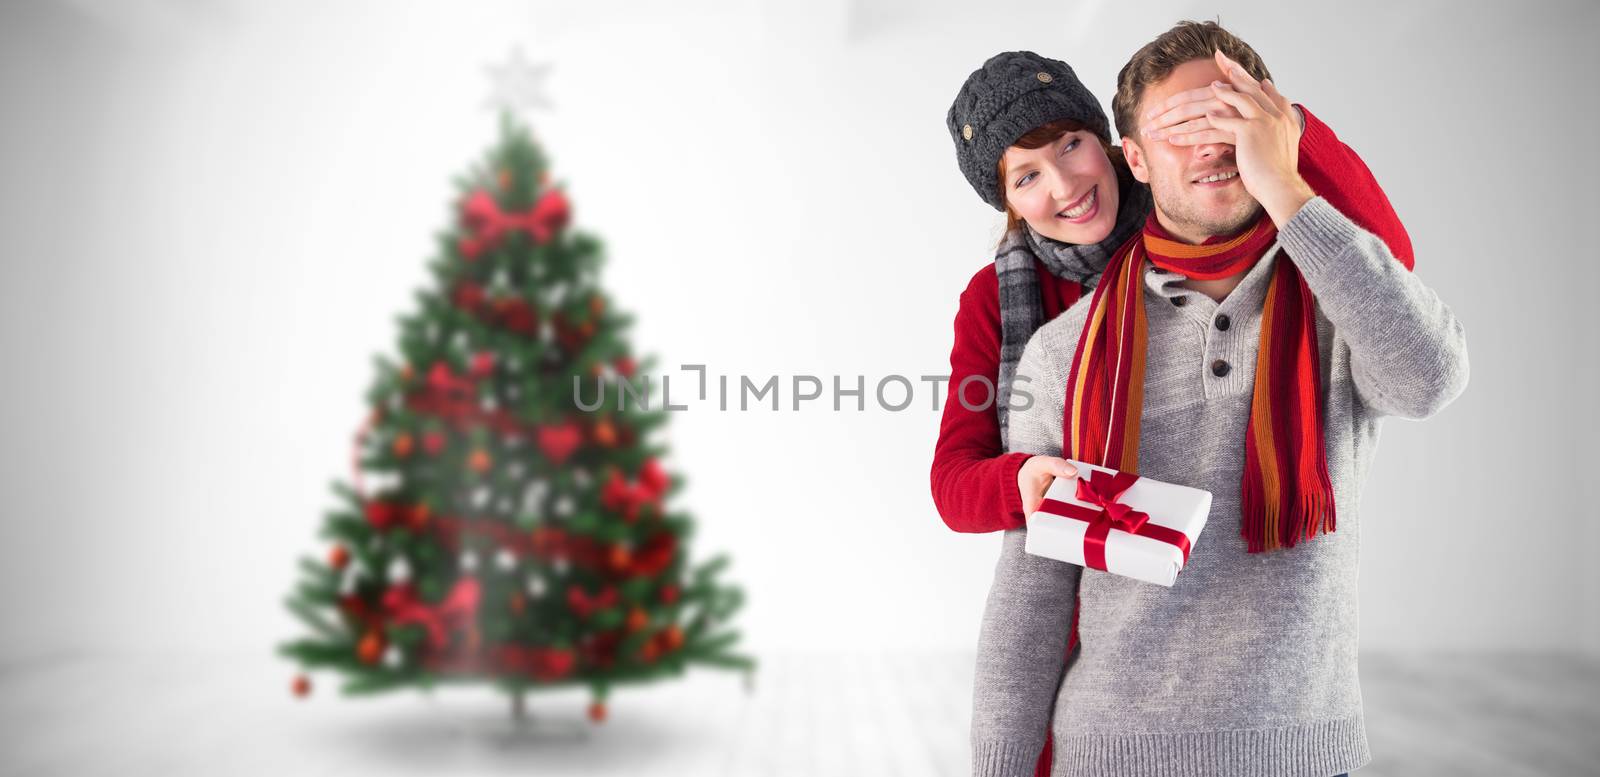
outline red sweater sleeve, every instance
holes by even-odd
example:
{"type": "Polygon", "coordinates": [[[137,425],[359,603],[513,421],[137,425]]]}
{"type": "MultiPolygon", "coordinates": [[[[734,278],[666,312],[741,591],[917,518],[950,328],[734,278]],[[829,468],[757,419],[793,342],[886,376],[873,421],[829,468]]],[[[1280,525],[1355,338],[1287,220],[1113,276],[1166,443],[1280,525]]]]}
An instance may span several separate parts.
{"type": "Polygon", "coordinates": [[[1312,189],[1357,224],[1383,240],[1397,259],[1409,270],[1414,264],[1413,250],[1409,236],[1387,197],[1361,158],[1338,138],[1331,129],[1302,105],[1298,105],[1305,118],[1305,127],[1300,141],[1299,172],[1312,189]]]}
{"type": "Polygon", "coordinates": [[[955,336],[950,358],[950,377],[930,476],[934,503],[946,524],[955,531],[978,533],[1021,527],[1025,520],[1016,478],[1018,469],[1030,456],[1025,453],[1006,453],[1001,445],[998,417],[988,387],[998,383],[1001,341],[998,281],[993,264],[981,268],[961,295],[954,325],[955,336]],[[958,395],[963,379],[976,375],[984,379],[974,378],[966,390],[966,401],[978,410],[968,410],[958,395]]]}

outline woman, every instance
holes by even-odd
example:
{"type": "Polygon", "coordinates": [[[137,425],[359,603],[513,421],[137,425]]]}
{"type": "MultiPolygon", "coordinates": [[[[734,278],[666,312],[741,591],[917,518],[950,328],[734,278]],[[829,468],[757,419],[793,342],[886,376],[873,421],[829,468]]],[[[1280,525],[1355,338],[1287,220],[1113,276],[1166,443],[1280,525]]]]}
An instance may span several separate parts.
{"type": "MultiPolygon", "coordinates": [[[[1007,453],[1007,414],[1016,364],[1032,332],[1092,290],[1113,251],[1139,231],[1151,207],[1148,190],[1132,178],[1118,148],[1112,145],[1109,121],[1095,98],[1065,63],[1025,51],[996,54],[968,77],[947,114],[947,127],[955,144],[959,167],[981,199],[1008,217],[993,263],[977,271],[960,297],[951,356],[950,384],[930,476],[935,505],[949,528],[962,532],[991,532],[1020,527],[1054,477],[1076,474],[1063,458],[1007,453]]],[[[1397,258],[1412,260],[1411,241],[1383,192],[1360,158],[1309,112],[1301,108],[1300,172],[1313,189],[1350,218],[1385,241],[1397,258]]],[[[1176,105],[1150,122],[1173,144],[1191,144],[1204,137],[1185,135],[1206,129],[1205,111],[1233,111],[1214,99],[1176,105]]],[[[1048,735],[1039,762],[1039,774],[1048,774],[1051,755],[1048,735]]],[[[1077,645],[1076,618],[1068,642],[1068,668],[1077,645]]]]}

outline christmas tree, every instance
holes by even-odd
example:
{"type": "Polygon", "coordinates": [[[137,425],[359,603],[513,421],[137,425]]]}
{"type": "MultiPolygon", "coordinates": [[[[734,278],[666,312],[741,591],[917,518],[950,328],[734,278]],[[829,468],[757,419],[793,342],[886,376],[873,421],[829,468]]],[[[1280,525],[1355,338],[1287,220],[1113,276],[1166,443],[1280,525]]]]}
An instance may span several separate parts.
{"type": "MultiPolygon", "coordinates": [[[[366,397],[372,411],[357,438],[352,482],[333,482],[339,506],[325,516],[321,536],[332,544],[325,558],[302,558],[301,579],[286,603],[312,634],[279,647],[305,669],[328,668],[344,673],[346,695],[458,682],[491,683],[511,696],[513,714],[521,718],[527,691],[577,685],[590,688],[590,718],[603,720],[607,693],[616,684],[656,680],[697,664],[752,670],[754,661],[732,652],[739,635],[727,623],[742,602],[741,590],[718,582],[726,557],[691,566],[685,552],[693,518],[667,505],[684,480],[665,471],[651,433],[665,423],[665,410],[649,408],[649,358],[636,362],[624,337],[633,317],[614,311],[597,284],[603,249],[596,238],[568,226],[571,208],[530,131],[502,111],[500,141],[483,164],[457,180],[456,226],[439,234],[440,254],[430,262],[434,287],[417,293],[418,311],[400,317],[399,361],[376,357],[376,377],[366,397]]],[[[297,695],[310,691],[303,672],[293,683],[297,695]]]]}

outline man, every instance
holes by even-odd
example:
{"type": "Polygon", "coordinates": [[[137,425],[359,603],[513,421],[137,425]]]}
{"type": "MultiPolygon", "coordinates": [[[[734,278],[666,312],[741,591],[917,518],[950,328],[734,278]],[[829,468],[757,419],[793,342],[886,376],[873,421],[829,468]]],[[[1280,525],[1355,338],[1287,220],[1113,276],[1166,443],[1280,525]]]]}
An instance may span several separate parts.
{"type": "Polygon", "coordinates": [[[980,635],[972,727],[974,774],[1031,774],[1049,723],[1057,775],[1332,776],[1370,762],[1357,679],[1356,592],[1360,493],[1384,416],[1430,417],[1461,393],[1468,375],[1463,329],[1447,306],[1379,240],[1315,195],[1296,171],[1297,120],[1253,49],[1215,24],[1185,22],[1138,51],[1120,73],[1113,111],[1130,169],[1152,192],[1155,208],[1144,229],[1117,252],[1095,292],[1034,333],[1018,363],[1037,400],[1012,418],[1011,451],[1080,459],[1214,494],[1207,526],[1172,588],[1025,554],[1025,528],[1006,532],[980,635]],[[1081,647],[1062,674],[1075,597],[1081,647]]]}

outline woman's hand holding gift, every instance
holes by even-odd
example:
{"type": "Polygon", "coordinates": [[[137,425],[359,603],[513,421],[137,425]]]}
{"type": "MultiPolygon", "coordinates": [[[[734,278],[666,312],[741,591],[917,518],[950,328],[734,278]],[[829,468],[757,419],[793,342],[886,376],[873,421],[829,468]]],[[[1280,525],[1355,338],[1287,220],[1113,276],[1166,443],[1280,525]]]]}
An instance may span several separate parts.
{"type": "Polygon", "coordinates": [[[1018,471],[1017,481],[1025,515],[1036,511],[1042,502],[1046,491],[1054,480],[1059,477],[1074,477],[1078,474],[1076,468],[1064,458],[1037,455],[1027,459],[1018,471]]]}

